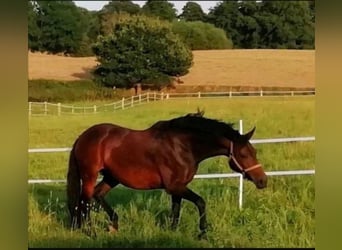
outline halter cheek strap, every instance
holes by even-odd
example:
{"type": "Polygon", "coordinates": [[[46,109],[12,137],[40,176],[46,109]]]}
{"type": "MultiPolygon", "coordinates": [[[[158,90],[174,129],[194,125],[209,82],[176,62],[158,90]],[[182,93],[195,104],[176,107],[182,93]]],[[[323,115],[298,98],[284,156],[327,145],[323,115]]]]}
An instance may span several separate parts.
{"type": "Polygon", "coordinates": [[[262,166],[261,164],[257,164],[250,167],[246,169],[243,168],[238,162],[234,155],[233,150],[233,143],[231,140],[230,147],[230,153],[229,155],[236,165],[241,171],[242,174],[245,175],[245,173],[260,167],[262,166]]]}

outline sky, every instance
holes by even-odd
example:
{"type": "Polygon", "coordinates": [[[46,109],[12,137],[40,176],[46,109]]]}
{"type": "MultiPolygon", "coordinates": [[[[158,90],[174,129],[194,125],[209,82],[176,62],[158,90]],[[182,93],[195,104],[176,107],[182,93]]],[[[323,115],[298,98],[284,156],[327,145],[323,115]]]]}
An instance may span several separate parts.
{"type": "MultiPolygon", "coordinates": [[[[103,6],[109,2],[110,1],[74,1],[77,6],[87,8],[85,9],[92,10],[98,10],[102,9],[103,6]]],[[[208,13],[210,8],[214,7],[219,1],[192,1],[201,5],[202,9],[205,13],[208,13]]],[[[182,13],[182,10],[183,6],[189,1],[168,1],[172,3],[173,3],[178,12],[178,14],[182,13]]],[[[143,6],[144,5],[145,1],[131,1],[141,6],[143,6]]]]}

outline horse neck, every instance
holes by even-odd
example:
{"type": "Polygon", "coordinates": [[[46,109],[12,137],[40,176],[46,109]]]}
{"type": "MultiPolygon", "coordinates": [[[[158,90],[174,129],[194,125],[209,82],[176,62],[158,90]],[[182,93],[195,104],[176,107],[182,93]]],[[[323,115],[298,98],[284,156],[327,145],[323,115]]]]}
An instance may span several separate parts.
{"type": "Polygon", "coordinates": [[[203,140],[203,138],[196,138],[195,136],[193,144],[193,153],[195,157],[197,162],[199,162],[208,158],[216,156],[223,155],[228,156],[229,154],[229,147],[226,146],[229,145],[229,141],[227,139],[219,138],[214,138],[203,140]]]}

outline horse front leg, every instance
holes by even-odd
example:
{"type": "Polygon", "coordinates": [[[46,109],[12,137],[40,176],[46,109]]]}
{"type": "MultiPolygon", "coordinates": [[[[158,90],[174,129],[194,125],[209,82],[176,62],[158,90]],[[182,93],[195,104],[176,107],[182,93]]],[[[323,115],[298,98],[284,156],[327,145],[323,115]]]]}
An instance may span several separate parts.
{"type": "Polygon", "coordinates": [[[182,197],[178,195],[171,195],[172,204],[171,207],[171,230],[176,230],[177,227],[179,222],[180,212],[181,203],[182,197]]]}
{"type": "Polygon", "coordinates": [[[207,229],[208,225],[207,227],[206,208],[206,204],[203,198],[188,188],[186,188],[182,194],[182,198],[183,198],[192,202],[197,206],[199,213],[200,220],[199,221],[200,234],[198,236],[199,239],[207,239],[207,234],[206,236],[207,229]]]}

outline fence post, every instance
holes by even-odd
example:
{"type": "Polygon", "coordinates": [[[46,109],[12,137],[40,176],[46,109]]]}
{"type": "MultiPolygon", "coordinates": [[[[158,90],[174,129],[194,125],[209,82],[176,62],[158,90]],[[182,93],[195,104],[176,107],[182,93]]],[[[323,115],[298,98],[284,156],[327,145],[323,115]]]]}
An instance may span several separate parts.
{"type": "Polygon", "coordinates": [[[166,98],[167,99],[169,99],[169,93],[167,93],[166,98]]]}
{"type": "Polygon", "coordinates": [[[44,105],[44,114],[47,115],[47,102],[45,100],[44,105]]]}
{"type": "Polygon", "coordinates": [[[201,98],[201,92],[198,92],[198,98],[201,98]]]}
{"type": "Polygon", "coordinates": [[[163,100],[164,93],[162,91],[161,94],[161,100],[163,100]]]}
{"type": "Polygon", "coordinates": [[[94,106],[94,113],[98,112],[97,111],[97,108],[95,104],[94,106]]]}
{"type": "Polygon", "coordinates": [[[260,96],[263,96],[263,90],[261,88],[260,92],[260,96]]]}
{"type": "Polygon", "coordinates": [[[124,109],[124,104],[125,98],[123,96],[122,100],[122,104],[121,105],[122,109],[124,109]]]}
{"type": "Polygon", "coordinates": [[[240,118],[239,123],[239,130],[240,134],[243,134],[243,122],[240,118]]]}
{"type": "Polygon", "coordinates": [[[72,114],[74,114],[74,106],[72,104],[72,114]]]}
{"type": "Polygon", "coordinates": [[[147,103],[149,103],[149,92],[147,92],[147,103]]]}
{"type": "Polygon", "coordinates": [[[154,92],[154,101],[156,101],[156,92],[154,92]]]}
{"type": "MultiPolygon", "coordinates": [[[[242,209],[243,195],[243,176],[241,173],[239,180],[239,207],[240,211],[242,209]]],[[[243,134],[243,121],[241,118],[239,121],[239,130],[240,134],[243,134]]]]}
{"type": "Polygon", "coordinates": [[[141,94],[139,94],[139,105],[141,102],[141,94]]]}
{"type": "Polygon", "coordinates": [[[291,91],[291,96],[294,96],[294,91],[291,91]]]}
{"type": "Polygon", "coordinates": [[[243,176],[244,175],[240,174],[239,183],[239,207],[240,211],[242,209],[243,195],[243,176]]]}
{"type": "Polygon", "coordinates": [[[61,103],[56,104],[58,105],[58,116],[62,115],[61,114],[61,103]]]}
{"type": "Polygon", "coordinates": [[[230,89],[229,94],[229,98],[233,97],[232,96],[232,91],[230,89]]]}
{"type": "Polygon", "coordinates": [[[32,102],[29,102],[29,116],[31,116],[32,112],[32,102]]]}
{"type": "Polygon", "coordinates": [[[134,105],[134,96],[132,96],[131,99],[131,107],[135,106],[134,105]]]}

